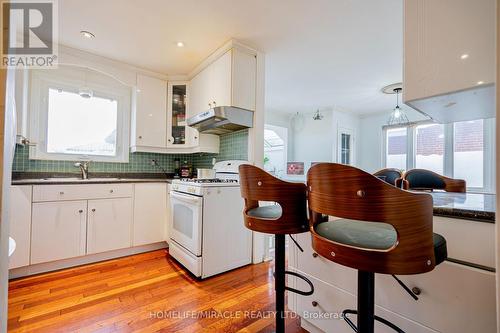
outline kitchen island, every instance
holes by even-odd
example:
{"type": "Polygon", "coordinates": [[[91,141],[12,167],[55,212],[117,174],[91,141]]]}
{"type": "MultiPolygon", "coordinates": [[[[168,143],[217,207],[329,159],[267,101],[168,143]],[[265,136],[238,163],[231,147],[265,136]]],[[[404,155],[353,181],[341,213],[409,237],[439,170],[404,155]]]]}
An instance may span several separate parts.
{"type": "MultiPolygon", "coordinates": [[[[418,292],[418,302],[409,296],[390,275],[376,274],[375,294],[376,314],[389,320],[406,332],[419,333],[442,332],[496,332],[495,271],[495,194],[431,192],[434,203],[434,232],[443,235],[447,241],[448,259],[429,273],[416,275],[398,276],[408,287],[418,292]]],[[[305,252],[301,252],[291,241],[289,251],[289,270],[298,272],[308,277],[315,285],[315,294],[307,296],[289,293],[289,308],[300,316],[302,326],[310,332],[322,332],[349,333],[353,331],[341,317],[343,309],[356,309],[357,271],[332,262],[316,254],[311,247],[311,234],[306,233],[298,235],[297,240],[305,252]]],[[[306,290],[307,286],[300,280],[290,276],[287,283],[290,287],[306,290]]],[[[376,324],[375,332],[393,332],[382,325],[376,324]]]]}

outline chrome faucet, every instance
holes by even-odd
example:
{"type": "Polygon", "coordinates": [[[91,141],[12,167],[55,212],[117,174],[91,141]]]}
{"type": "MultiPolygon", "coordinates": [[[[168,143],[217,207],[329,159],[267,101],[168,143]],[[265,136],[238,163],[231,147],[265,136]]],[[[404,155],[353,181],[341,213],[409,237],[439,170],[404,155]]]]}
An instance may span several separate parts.
{"type": "Polygon", "coordinates": [[[81,171],[82,175],[82,179],[88,179],[88,168],[91,161],[84,161],[82,162],[78,162],[74,164],[75,167],[79,167],[81,171]]]}

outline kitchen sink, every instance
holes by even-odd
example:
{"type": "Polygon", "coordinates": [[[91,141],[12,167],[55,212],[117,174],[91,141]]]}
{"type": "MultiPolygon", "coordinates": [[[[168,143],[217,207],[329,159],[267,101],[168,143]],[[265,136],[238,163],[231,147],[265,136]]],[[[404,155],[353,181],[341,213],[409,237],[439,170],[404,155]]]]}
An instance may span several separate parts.
{"type": "Polygon", "coordinates": [[[43,181],[52,182],[96,182],[115,181],[123,179],[121,178],[110,178],[104,177],[92,178],[84,179],[77,177],[58,177],[54,178],[46,178],[42,179],[43,181]]]}

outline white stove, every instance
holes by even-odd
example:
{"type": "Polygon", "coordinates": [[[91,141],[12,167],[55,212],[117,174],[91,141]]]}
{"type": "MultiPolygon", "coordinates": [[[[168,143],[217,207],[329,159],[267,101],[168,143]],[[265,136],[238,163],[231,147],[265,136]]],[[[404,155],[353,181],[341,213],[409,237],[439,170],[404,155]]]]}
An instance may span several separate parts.
{"type": "Polygon", "coordinates": [[[238,167],[249,162],[233,160],[215,163],[214,167],[216,178],[212,179],[180,179],[172,181],[170,195],[171,214],[169,251],[170,255],[197,277],[204,278],[218,274],[250,263],[252,256],[252,239],[251,232],[245,228],[242,215],[244,204],[240,191],[238,167]]]}
{"type": "Polygon", "coordinates": [[[203,188],[210,187],[239,187],[239,174],[238,170],[240,165],[249,163],[247,161],[233,160],[216,162],[213,168],[215,171],[216,178],[212,179],[198,179],[194,178],[178,179],[173,180],[171,188],[173,191],[201,196],[206,192],[203,188]]]}

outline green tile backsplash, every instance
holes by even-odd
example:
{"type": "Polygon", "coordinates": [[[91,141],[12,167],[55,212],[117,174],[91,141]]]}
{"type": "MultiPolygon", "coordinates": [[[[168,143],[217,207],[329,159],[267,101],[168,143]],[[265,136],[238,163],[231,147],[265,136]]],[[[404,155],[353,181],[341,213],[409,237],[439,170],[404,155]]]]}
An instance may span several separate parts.
{"type": "MultiPolygon", "coordinates": [[[[94,162],[88,167],[90,172],[134,173],[157,173],[162,171],[155,166],[151,165],[151,159],[156,159],[165,170],[170,173],[174,172],[174,161],[177,157],[181,162],[186,161],[192,163],[194,168],[212,168],[212,159],[215,157],[217,161],[221,161],[231,159],[248,159],[248,130],[245,130],[224,135],[220,137],[220,154],[208,154],[204,153],[192,154],[169,154],[147,153],[130,153],[129,158],[129,163],[94,162]]],[[[13,172],[63,172],[74,173],[79,171],[74,166],[74,162],[68,161],[44,160],[29,160],[29,147],[17,145],[13,165],[13,172]]]]}

